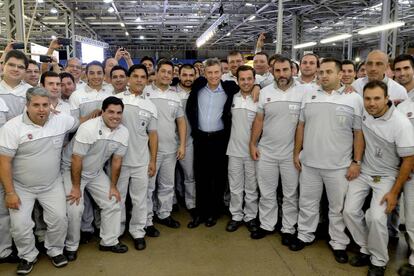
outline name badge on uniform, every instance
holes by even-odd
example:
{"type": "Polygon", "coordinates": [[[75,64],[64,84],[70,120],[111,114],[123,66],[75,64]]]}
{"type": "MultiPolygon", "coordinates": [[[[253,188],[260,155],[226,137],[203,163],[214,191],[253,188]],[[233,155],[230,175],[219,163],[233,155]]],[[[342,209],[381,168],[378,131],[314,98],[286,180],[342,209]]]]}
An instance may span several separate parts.
{"type": "Polygon", "coordinates": [[[408,112],[407,115],[408,118],[411,118],[413,114],[412,112],[408,112]]]}
{"type": "Polygon", "coordinates": [[[289,104],[289,110],[295,111],[293,110],[299,110],[299,105],[291,104],[289,104]]]}
{"type": "Polygon", "coordinates": [[[150,117],[150,114],[144,111],[140,110],[139,113],[140,116],[149,117],[150,117]]]}

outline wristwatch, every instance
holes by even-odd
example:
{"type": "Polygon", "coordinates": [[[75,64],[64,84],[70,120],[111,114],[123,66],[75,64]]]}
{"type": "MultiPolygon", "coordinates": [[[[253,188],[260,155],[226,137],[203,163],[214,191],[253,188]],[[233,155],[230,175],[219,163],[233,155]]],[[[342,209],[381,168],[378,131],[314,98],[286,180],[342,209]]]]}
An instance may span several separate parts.
{"type": "Polygon", "coordinates": [[[361,165],[361,161],[357,160],[352,160],[352,163],[354,163],[359,166],[361,165]]]}

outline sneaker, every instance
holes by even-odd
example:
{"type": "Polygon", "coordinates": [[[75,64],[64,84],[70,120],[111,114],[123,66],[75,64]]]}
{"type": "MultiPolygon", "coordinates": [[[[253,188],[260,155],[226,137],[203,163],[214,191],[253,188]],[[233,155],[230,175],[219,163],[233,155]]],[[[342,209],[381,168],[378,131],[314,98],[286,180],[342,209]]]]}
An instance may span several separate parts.
{"type": "Polygon", "coordinates": [[[367,266],[371,264],[370,259],[370,255],[364,254],[365,253],[360,253],[357,255],[352,257],[349,262],[352,266],[358,267],[367,266]]]}
{"type": "Polygon", "coordinates": [[[77,251],[72,251],[66,250],[65,249],[64,254],[66,257],[69,263],[70,262],[75,261],[77,258],[77,251]]]}
{"type": "Polygon", "coordinates": [[[385,274],[386,267],[384,266],[376,266],[371,264],[368,271],[368,276],[384,276],[385,274]]]}
{"type": "Polygon", "coordinates": [[[414,266],[413,266],[409,264],[405,264],[399,268],[398,273],[399,276],[413,276],[414,274],[414,266]]]}
{"type": "Polygon", "coordinates": [[[128,247],[120,242],[119,243],[113,246],[109,246],[99,245],[99,250],[102,251],[110,251],[114,253],[126,253],[128,251],[128,247]]]}
{"type": "Polygon", "coordinates": [[[32,262],[29,262],[23,259],[21,259],[17,267],[17,271],[16,271],[18,275],[26,275],[30,273],[32,271],[33,267],[37,260],[36,259],[32,262]]]}
{"type": "Polygon", "coordinates": [[[15,252],[12,252],[10,255],[4,258],[0,258],[0,264],[3,263],[19,263],[20,259],[18,257],[15,252]]]}
{"type": "Polygon", "coordinates": [[[62,254],[58,255],[54,257],[51,257],[52,264],[56,267],[58,268],[66,266],[68,263],[68,259],[62,254]]]}

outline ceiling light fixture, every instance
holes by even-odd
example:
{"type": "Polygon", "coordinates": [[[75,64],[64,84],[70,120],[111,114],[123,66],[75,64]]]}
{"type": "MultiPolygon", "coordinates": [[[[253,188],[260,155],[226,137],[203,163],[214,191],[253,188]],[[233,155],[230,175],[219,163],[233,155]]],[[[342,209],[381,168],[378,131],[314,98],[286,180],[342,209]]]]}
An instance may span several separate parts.
{"type": "Polygon", "coordinates": [[[145,38],[142,34],[141,36],[140,34],[139,39],[144,40],[145,38]]]}
{"type": "Polygon", "coordinates": [[[109,7],[107,11],[110,13],[113,13],[115,11],[113,7],[109,7]]]}
{"type": "Polygon", "coordinates": [[[137,17],[135,20],[135,22],[141,22],[141,20],[142,22],[141,17],[137,17]]]}
{"type": "Polygon", "coordinates": [[[44,0],[36,0],[37,3],[44,3],[44,0]]]}
{"type": "Polygon", "coordinates": [[[225,35],[228,36],[232,35],[231,34],[231,32],[229,32],[225,35]]]}
{"type": "Polygon", "coordinates": [[[227,22],[229,18],[229,15],[227,14],[223,14],[202,34],[200,36],[196,41],[196,45],[198,48],[205,44],[205,43],[213,37],[218,30],[218,28],[222,23],[226,21],[227,22]]]}
{"type": "Polygon", "coordinates": [[[358,34],[362,35],[369,34],[377,32],[379,32],[391,29],[400,27],[405,25],[405,22],[401,21],[395,21],[397,22],[393,22],[386,24],[377,26],[369,28],[368,28],[358,31],[358,34]]]}
{"type": "Polygon", "coordinates": [[[50,13],[55,14],[59,13],[58,12],[58,10],[57,9],[53,7],[53,8],[50,9],[50,13]]]}
{"type": "Polygon", "coordinates": [[[245,3],[245,6],[252,7],[255,5],[251,3],[245,3]]]}
{"type": "Polygon", "coordinates": [[[250,21],[254,20],[256,17],[255,15],[251,15],[248,19],[250,21]]]}
{"type": "Polygon", "coordinates": [[[114,1],[112,0],[103,0],[104,3],[112,3],[114,1]]]}
{"type": "Polygon", "coordinates": [[[323,44],[324,44],[333,42],[341,40],[344,40],[349,38],[352,37],[352,34],[340,34],[342,35],[338,35],[326,38],[327,39],[323,39],[319,42],[323,44]]]}
{"type": "Polygon", "coordinates": [[[129,36],[129,34],[126,30],[125,35],[128,36],[129,36]]]}
{"type": "Polygon", "coordinates": [[[317,44],[317,42],[308,42],[306,43],[298,44],[293,46],[294,50],[295,49],[305,48],[313,46],[317,44]]]}
{"type": "Polygon", "coordinates": [[[138,25],[136,29],[143,30],[141,29],[145,29],[142,25],[138,25]]]}
{"type": "Polygon", "coordinates": [[[121,27],[125,27],[125,24],[122,22],[120,23],[121,27]]]}

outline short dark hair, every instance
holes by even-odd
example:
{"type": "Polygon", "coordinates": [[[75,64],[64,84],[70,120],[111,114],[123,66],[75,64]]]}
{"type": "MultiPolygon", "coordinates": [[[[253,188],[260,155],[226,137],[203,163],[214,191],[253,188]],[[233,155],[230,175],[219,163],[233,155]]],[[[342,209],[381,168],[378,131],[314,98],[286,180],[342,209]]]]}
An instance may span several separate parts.
{"type": "Polygon", "coordinates": [[[198,63],[203,63],[201,60],[197,60],[193,62],[193,66],[198,63]]]}
{"type": "Polygon", "coordinates": [[[70,78],[74,84],[75,82],[75,80],[72,74],[67,72],[61,72],[59,75],[59,76],[61,80],[61,81],[65,78],[70,78]]]}
{"type": "Polygon", "coordinates": [[[179,75],[180,75],[183,68],[186,69],[191,69],[195,72],[193,73],[196,74],[195,69],[195,67],[191,64],[185,63],[187,64],[183,64],[179,69],[179,75]]]}
{"type": "Polygon", "coordinates": [[[414,57],[408,54],[402,54],[398,56],[394,59],[394,67],[395,69],[395,64],[399,62],[405,61],[409,61],[411,65],[412,68],[414,68],[414,57]]]}
{"type": "Polygon", "coordinates": [[[295,66],[297,71],[299,72],[300,69],[298,64],[296,64],[298,63],[292,60],[290,61],[291,65],[291,69],[292,68],[295,66]]]}
{"type": "Polygon", "coordinates": [[[227,57],[232,56],[241,55],[242,56],[241,52],[237,50],[234,50],[230,51],[227,55],[227,57]]]}
{"type": "Polygon", "coordinates": [[[148,56],[145,56],[141,58],[140,63],[143,63],[143,61],[150,61],[154,66],[155,64],[155,63],[153,59],[154,58],[152,58],[148,56]]]}
{"type": "Polygon", "coordinates": [[[87,64],[86,69],[86,74],[88,74],[88,70],[90,66],[97,66],[101,67],[104,72],[104,68],[102,63],[98,61],[95,60],[87,64]]]}
{"type": "Polygon", "coordinates": [[[220,62],[223,63],[227,63],[229,62],[225,59],[221,59],[220,62]]]}
{"type": "Polygon", "coordinates": [[[4,64],[11,58],[19,59],[24,61],[25,69],[27,69],[29,62],[29,61],[25,54],[22,52],[18,50],[10,50],[6,55],[4,62],[4,64]]]}
{"type": "Polygon", "coordinates": [[[165,59],[161,59],[157,64],[157,68],[156,71],[158,72],[162,65],[168,65],[172,67],[172,69],[174,68],[174,64],[169,60],[165,59]]]}
{"type": "Polygon", "coordinates": [[[108,57],[104,59],[102,63],[103,68],[107,67],[106,66],[106,62],[107,64],[108,60],[114,58],[112,57],[108,57]]]}
{"type": "Polygon", "coordinates": [[[302,61],[304,57],[309,56],[314,56],[316,59],[318,69],[320,67],[319,56],[313,53],[308,53],[304,55],[303,55],[300,60],[300,64],[302,64],[302,61]]]}
{"type": "Polygon", "coordinates": [[[141,64],[135,64],[133,65],[129,68],[129,69],[127,73],[127,76],[130,77],[133,72],[133,71],[138,70],[144,70],[146,76],[148,79],[149,73],[148,75],[148,71],[145,65],[141,64]]]}
{"type": "Polygon", "coordinates": [[[273,64],[272,70],[274,70],[275,64],[278,63],[283,63],[287,62],[289,63],[291,68],[292,68],[291,60],[290,59],[286,57],[281,55],[278,55],[274,57],[275,62],[273,64]]]}
{"type": "Polygon", "coordinates": [[[34,60],[32,59],[28,59],[28,65],[31,64],[35,65],[39,68],[40,68],[38,63],[34,60]]]}
{"type": "Polygon", "coordinates": [[[124,72],[126,76],[128,72],[127,71],[124,67],[117,65],[113,67],[110,72],[110,76],[112,79],[113,72],[119,70],[125,71],[124,72]]]}
{"type": "Polygon", "coordinates": [[[272,61],[277,59],[277,58],[281,56],[280,54],[275,54],[271,56],[268,58],[268,64],[270,65],[272,61]]]}
{"type": "Polygon", "coordinates": [[[253,75],[254,78],[256,74],[254,68],[253,68],[250,66],[246,65],[242,65],[238,67],[236,74],[237,79],[239,79],[239,72],[244,71],[252,71],[253,75]]]}
{"type": "Polygon", "coordinates": [[[60,78],[59,74],[53,71],[47,71],[43,73],[40,78],[40,82],[44,87],[45,81],[45,79],[48,77],[55,77],[60,78]]]}
{"type": "Polygon", "coordinates": [[[381,88],[384,92],[384,96],[387,97],[388,95],[388,88],[386,84],[383,81],[379,80],[374,80],[369,82],[363,87],[363,91],[364,93],[366,89],[372,89],[377,87],[381,88]]]}
{"type": "Polygon", "coordinates": [[[321,64],[328,63],[332,63],[332,62],[334,63],[336,68],[337,68],[338,72],[341,72],[342,70],[342,62],[340,60],[333,58],[324,58],[321,63],[321,64]]]}
{"type": "Polygon", "coordinates": [[[356,64],[351,60],[342,60],[342,65],[352,65],[355,72],[356,72],[356,64]]]}
{"type": "Polygon", "coordinates": [[[102,110],[103,112],[107,109],[109,105],[120,105],[122,108],[122,112],[124,109],[124,105],[121,99],[117,97],[111,96],[105,99],[102,104],[102,110]]]}
{"type": "Polygon", "coordinates": [[[261,55],[265,56],[268,61],[269,57],[267,53],[263,52],[258,52],[254,55],[256,56],[257,55],[261,55]]]}

